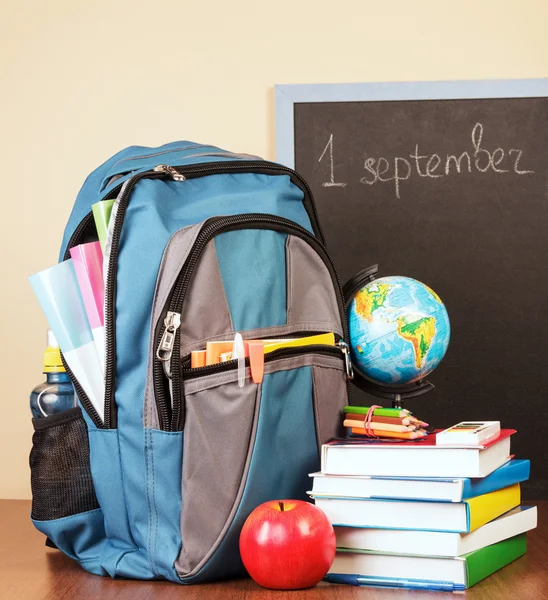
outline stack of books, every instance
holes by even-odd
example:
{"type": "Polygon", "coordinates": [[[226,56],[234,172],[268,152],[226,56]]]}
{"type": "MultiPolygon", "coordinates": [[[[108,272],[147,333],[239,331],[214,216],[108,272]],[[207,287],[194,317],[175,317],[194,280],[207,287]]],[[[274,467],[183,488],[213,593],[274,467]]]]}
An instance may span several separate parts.
{"type": "Polygon", "coordinates": [[[411,442],[387,443],[372,439],[335,440],[322,447],[322,472],[314,473],[311,494],[317,506],[323,510],[335,528],[338,553],[327,577],[330,582],[442,590],[462,590],[468,588],[524,554],[526,550],[526,532],[537,526],[537,508],[521,506],[520,483],[529,479],[530,465],[529,460],[513,460],[510,454],[510,440],[514,430],[501,430],[497,438],[475,446],[436,445],[435,434],[411,442]]]}

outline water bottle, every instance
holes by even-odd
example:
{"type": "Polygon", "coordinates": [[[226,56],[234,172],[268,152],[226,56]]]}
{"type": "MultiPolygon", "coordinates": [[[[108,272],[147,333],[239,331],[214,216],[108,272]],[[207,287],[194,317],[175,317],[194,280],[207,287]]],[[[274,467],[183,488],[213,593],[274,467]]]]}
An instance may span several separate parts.
{"type": "Polygon", "coordinates": [[[44,353],[44,372],[47,378],[46,381],[35,387],[30,396],[30,407],[33,418],[47,417],[77,406],[77,400],[74,389],[69,377],[66,372],[61,360],[60,351],[56,340],[51,330],[47,331],[47,347],[44,353]]]}

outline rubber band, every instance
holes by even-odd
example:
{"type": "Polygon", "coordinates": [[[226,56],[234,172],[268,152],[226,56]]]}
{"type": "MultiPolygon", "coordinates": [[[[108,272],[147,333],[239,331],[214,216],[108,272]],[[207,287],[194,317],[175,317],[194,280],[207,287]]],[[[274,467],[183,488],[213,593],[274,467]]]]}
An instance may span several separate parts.
{"type": "Polygon", "coordinates": [[[383,408],[379,405],[372,405],[369,409],[366,415],[364,422],[364,434],[370,437],[378,437],[378,436],[371,427],[370,424],[373,418],[374,410],[378,408],[383,408]]]}

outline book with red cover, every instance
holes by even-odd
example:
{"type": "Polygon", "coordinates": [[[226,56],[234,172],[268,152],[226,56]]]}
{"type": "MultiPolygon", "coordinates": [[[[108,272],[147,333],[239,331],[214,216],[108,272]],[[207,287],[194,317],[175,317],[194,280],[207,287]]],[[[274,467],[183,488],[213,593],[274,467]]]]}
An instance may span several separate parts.
{"type": "Polygon", "coordinates": [[[476,446],[453,445],[449,446],[436,446],[436,432],[417,440],[408,441],[400,440],[381,441],[377,439],[360,438],[336,439],[322,446],[322,473],[336,475],[349,475],[411,477],[484,477],[505,463],[510,459],[510,437],[516,430],[504,429],[497,438],[476,446]]]}

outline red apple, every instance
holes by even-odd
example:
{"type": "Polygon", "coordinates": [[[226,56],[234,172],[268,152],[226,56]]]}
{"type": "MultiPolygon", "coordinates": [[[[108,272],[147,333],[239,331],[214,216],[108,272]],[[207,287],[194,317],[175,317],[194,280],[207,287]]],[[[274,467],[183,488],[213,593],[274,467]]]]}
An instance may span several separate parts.
{"type": "Polygon", "coordinates": [[[250,514],[243,526],[239,541],[240,553],[244,564],[251,577],[262,587],[273,589],[302,589],[314,586],[326,575],[334,560],[336,547],[334,530],[324,513],[314,505],[308,502],[297,500],[281,500],[264,502],[250,514]]]}

